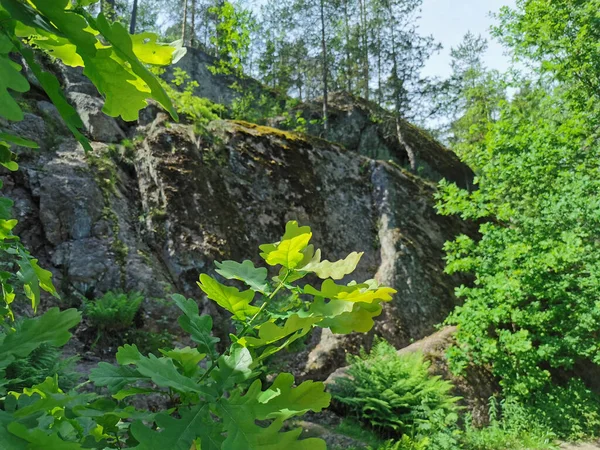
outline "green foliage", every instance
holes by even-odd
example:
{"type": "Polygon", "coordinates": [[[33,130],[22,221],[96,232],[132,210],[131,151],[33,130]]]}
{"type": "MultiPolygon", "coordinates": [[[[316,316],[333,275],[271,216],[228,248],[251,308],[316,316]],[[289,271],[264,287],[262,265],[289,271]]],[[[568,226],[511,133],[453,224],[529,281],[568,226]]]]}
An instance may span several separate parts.
{"type": "Polygon", "coordinates": [[[216,18],[216,35],[211,38],[211,43],[215,46],[218,59],[215,66],[208,67],[214,74],[235,74],[241,76],[243,71],[242,63],[249,50],[250,44],[250,34],[257,25],[250,11],[242,8],[228,1],[224,1],[215,6],[209,8],[209,13],[213,14],[216,18]]]}
{"type": "Polygon", "coordinates": [[[452,369],[460,371],[470,364],[488,365],[501,382],[505,396],[523,404],[561,437],[580,437],[598,434],[598,398],[576,376],[597,370],[600,363],[598,340],[600,312],[598,300],[600,291],[598,260],[600,256],[596,235],[599,224],[597,160],[600,155],[597,127],[599,106],[597,94],[598,48],[592,43],[599,30],[595,14],[598,2],[524,0],[516,2],[516,9],[504,8],[497,31],[518,57],[525,57],[534,71],[533,80],[517,79],[514,86],[518,88],[510,100],[499,104],[495,119],[485,122],[480,140],[463,143],[467,151],[462,152],[463,159],[477,171],[477,190],[468,193],[447,182],[441,183],[438,207],[441,214],[459,214],[480,224],[478,240],[463,235],[446,245],[448,273],[469,272],[475,276],[475,284],[460,287],[456,293],[465,301],[447,321],[458,326],[457,345],[448,352],[452,369]]]}
{"type": "Polygon", "coordinates": [[[495,29],[495,34],[513,49],[516,56],[539,63],[539,70],[561,83],[577,101],[584,105],[592,101],[598,101],[600,64],[600,51],[595,43],[600,39],[600,25],[597,19],[597,12],[600,7],[600,1],[596,0],[579,1],[573,0],[518,0],[514,8],[503,7],[499,15],[500,23],[495,29]]]}
{"type": "MultiPolygon", "coordinates": [[[[278,275],[268,279],[268,269],[255,267],[249,260],[239,263],[228,261],[217,264],[218,270],[227,278],[241,281],[251,288],[244,291],[225,285],[205,274],[200,275],[199,285],[209,298],[232,314],[237,329],[225,351],[220,353],[216,346],[218,339],[212,336],[212,318],[200,314],[197,302],[175,294],[172,299],[182,312],[179,323],[197,346],[181,348],[161,348],[158,353],[143,354],[136,345],[123,345],[116,354],[117,366],[102,361],[91,373],[90,380],[98,387],[105,387],[114,400],[75,391],[64,392],[59,389],[57,377],[49,378],[33,387],[10,393],[0,414],[0,438],[16,449],[51,444],[57,448],[138,449],[178,448],[185,450],[192,448],[240,450],[326,450],[324,441],[314,438],[299,440],[301,428],[287,428],[285,421],[310,411],[318,412],[329,405],[330,397],[325,391],[324,383],[308,381],[295,385],[294,377],[288,373],[278,373],[268,385],[259,379],[263,371],[261,361],[285,348],[317,326],[344,333],[364,328],[381,310],[381,302],[390,300],[393,289],[378,287],[372,280],[362,283],[336,284],[329,276],[336,277],[352,272],[361,256],[355,253],[337,262],[321,261],[320,251],[309,244],[312,233],[310,229],[289,221],[281,241],[261,246],[262,256],[278,275]],[[149,394],[170,398],[173,409],[155,415],[121,404],[131,397],[149,394]],[[319,290],[305,283],[303,287],[292,284],[312,273],[324,280],[319,290]]],[[[140,296],[110,293],[87,307],[88,320],[95,320],[99,329],[115,331],[129,326],[141,300],[140,296]]],[[[25,338],[17,344],[5,339],[0,345],[0,353],[24,356],[37,346],[27,345],[25,338]]],[[[45,342],[60,346],[68,337],[55,328],[52,334],[42,333],[45,342]]],[[[61,323],[55,316],[51,324],[61,323]]],[[[24,330],[19,337],[27,338],[24,330]]]]}
{"type": "Polygon", "coordinates": [[[384,341],[378,341],[369,354],[363,352],[358,356],[349,357],[348,377],[338,378],[333,387],[333,396],[338,401],[362,422],[388,436],[400,436],[431,435],[445,427],[454,425],[458,419],[456,401],[459,399],[450,395],[452,384],[428,373],[429,365],[419,353],[398,356],[394,347],[384,341]]]}
{"type": "Polygon", "coordinates": [[[462,447],[466,450],[545,450],[558,449],[553,432],[538,419],[531,411],[526,409],[517,401],[513,399],[506,399],[499,403],[492,397],[490,403],[489,425],[479,429],[473,427],[470,418],[467,418],[465,430],[461,440],[462,447]]]}
{"type": "MultiPolygon", "coordinates": [[[[173,102],[175,109],[193,123],[200,127],[205,126],[213,120],[217,120],[225,113],[225,106],[216,104],[205,98],[199,97],[194,94],[195,90],[199,85],[197,81],[190,81],[190,77],[185,71],[176,66],[173,71],[173,79],[170,84],[161,79],[161,84],[173,102]]],[[[164,69],[155,69],[153,73],[160,74],[164,73],[164,69]]]]}
{"type": "Polygon", "coordinates": [[[108,291],[101,297],[92,301],[84,301],[84,314],[92,327],[99,331],[107,332],[120,331],[125,330],[132,327],[135,316],[139,309],[144,298],[142,294],[138,292],[118,293],[108,291]]]}

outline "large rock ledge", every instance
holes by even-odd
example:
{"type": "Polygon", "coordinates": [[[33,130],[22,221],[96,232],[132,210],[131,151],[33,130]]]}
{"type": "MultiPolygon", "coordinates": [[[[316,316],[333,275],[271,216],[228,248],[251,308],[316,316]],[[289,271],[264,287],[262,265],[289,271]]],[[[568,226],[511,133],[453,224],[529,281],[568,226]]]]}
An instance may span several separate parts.
{"type": "MultiPolygon", "coordinates": [[[[19,173],[2,173],[6,195],[14,199],[20,235],[45,267],[53,272],[64,303],[77,305],[81,296],[93,298],[110,289],[141,290],[149,297],[144,306],[144,327],[157,330],[175,324],[176,311],[164,303],[151,301],[178,292],[201,299],[196,283],[199,273],[212,271],[214,260],[257,258],[257,245],[277,240],[287,220],[297,220],[314,228],[313,240],[329,259],[340,258],[355,250],[366,252],[353,278],[360,279],[374,278],[399,290],[393,301],[387,305],[374,330],[399,348],[430,333],[456,304],[453,288],[466,280],[444,274],[442,244],[460,233],[472,233],[472,228],[458,219],[438,216],[433,205],[434,185],[398,165],[365,157],[320,139],[241,122],[215,121],[207,131],[198,136],[191,125],[171,124],[164,114],[148,116],[143,125],[104,127],[102,141],[118,141],[124,132],[137,143],[133,149],[93,141],[94,151],[86,154],[55,120],[56,115],[45,101],[32,101],[26,120],[16,125],[23,134],[42,143],[42,152],[21,152],[19,173]]],[[[290,357],[297,374],[323,379],[345,361],[345,353],[369,344],[371,336],[334,336],[326,332],[315,336],[304,353],[290,357]]],[[[226,337],[229,324],[211,302],[201,302],[205,312],[214,315],[217,333],[226,337]]],[[[86,102],[89,117],[96,117],[102,102],[86,102]]]]}

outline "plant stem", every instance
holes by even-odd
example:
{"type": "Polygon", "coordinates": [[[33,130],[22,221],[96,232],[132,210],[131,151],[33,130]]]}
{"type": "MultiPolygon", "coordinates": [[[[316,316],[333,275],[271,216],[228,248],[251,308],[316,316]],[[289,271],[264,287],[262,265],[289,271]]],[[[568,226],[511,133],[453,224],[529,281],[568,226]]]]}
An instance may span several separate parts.
{"type": "MultiPolygon", "coordinates": [[[[235,336],[238,340],[245,335],[248,330],[255,319],[263,312],[267,305],[269,300],[272,300],[279,291],[285,284],[286,281],[291,273],[291,270],[287,269],[286,274],[272,293],[268,296],[266,301],[262,304],[257,313],[248,321],[240,332],[235,336]]],[[[198,381],[200,383],[205,380],[214,369],[217,365],[217,360],[210,354],[211,360],[211,365],[198,381]]]]}

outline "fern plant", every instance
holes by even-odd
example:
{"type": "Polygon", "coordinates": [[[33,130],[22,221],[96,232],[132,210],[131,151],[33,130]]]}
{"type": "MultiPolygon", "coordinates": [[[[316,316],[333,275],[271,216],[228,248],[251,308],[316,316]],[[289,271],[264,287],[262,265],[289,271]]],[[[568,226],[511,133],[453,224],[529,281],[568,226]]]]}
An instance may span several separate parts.
{"type": "Polygon", "coordinates": [[[398,355],[394,347],[385,341],[381,340],[376,342],[369,354],[363,351],[357,356],[349,356],[348,361],[350,365],[348,377],[338,378],[332,388],[333,397],[347,410],[365,424],[390,437],[403,435],[414,436],[421,434],[432,435],[438,429],[455,424],[458,418],[457,398],[451,395],[452,384],[435,376],[431,376],[428,371],[430,364],[418,353],[398,355]]]}
{"type": "Polygon", "coordinates": [[[101,297],[93,301],[84,301],[84,314],[87,318],[91,326],[101,332],[108,331],[120,331],[128,329],[132,327],[135,317],[145,297],[140,292],[119,293],[108,291],[101,297]]]}

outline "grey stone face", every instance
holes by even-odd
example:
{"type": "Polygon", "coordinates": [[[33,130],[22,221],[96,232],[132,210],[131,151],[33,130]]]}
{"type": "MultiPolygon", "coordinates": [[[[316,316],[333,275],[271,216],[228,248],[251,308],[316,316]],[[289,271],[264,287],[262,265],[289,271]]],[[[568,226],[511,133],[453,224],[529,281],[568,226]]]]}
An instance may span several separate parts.
{"type": "MultiPolygon", "coordinates": [[[[200,273],[213,273],[214,261],[250,259],[259,264],[258,245],[278,240],[288,220],[297,220],[314,228],[313,240],[328,260],[342,258],[352,251],[365,252],[357,271],[345,281],[374,278],[399,290],[393,301],[386,305],[371,335],[336,336],[328,332],[315,333],[306,350],[290,357],[290,365],[298,375],[323,378],[345,363],[345,353],[369,344],[374,332],[381,335],[400,348],[430,333],[456,304],[452,287],[466,280],[444,274],[442,244],[460,233],[472,233],[472,228],[457,219],[438,216],[433,208],[434,183],[418,176],[409,164],[416,158],[427,162],[437,175],[468,176],[469,171],[443,149],[406,131],[404,147],[393,146],[359,106],[350,104],[335,120],[331,138],[345,140],[346,147],[316,138],[240,122],[214,121],[205,136],[197,136],[192,126],[171,123],[153,106],[144,110],[144,120],[127,128],[101,113],[102,102],[88,87],[77,72],[66,70],[62,76],[69,98],[82,116],[94,150],[87,155],[63,128],[51,128],[60,135],[43,141],[48,148],[27,154],[18,173],[2,173],[6,194],[15,200],[15,213],[20,222],[18,232],[43,266],[52,271],[62,296],[98,296],[109,290],[140,290],[149,298],[168,298],[169,293],[178,292],[200,300],[203,311],[214,316],[216,333],[226,340],[230,322],[225,314],[204,298],[196,283],[200,273]],[[139,136],[132,159],[119,158],[105,143],[139,136]],[[407,168],[393,161],[409,161],[407,168]]],[[[24,135],[45,136],[55,111],[41,100],[22,124],[24,135]]],[[[145,315],[151,329],[160,329],[159,320],[175,324],[178,313],[172,308],[146,305],[145,315]]],[[[194,77],[203,77],[201,57],[192,55],[180,63],[194,77]]],[[[200,78],[206,96],[226,98],[221,86],[200,78]]]]}

